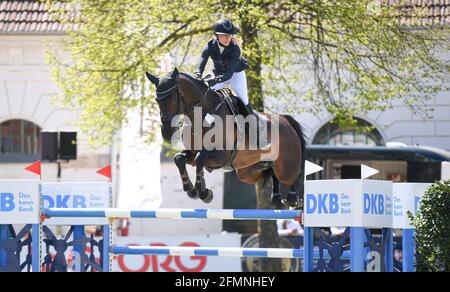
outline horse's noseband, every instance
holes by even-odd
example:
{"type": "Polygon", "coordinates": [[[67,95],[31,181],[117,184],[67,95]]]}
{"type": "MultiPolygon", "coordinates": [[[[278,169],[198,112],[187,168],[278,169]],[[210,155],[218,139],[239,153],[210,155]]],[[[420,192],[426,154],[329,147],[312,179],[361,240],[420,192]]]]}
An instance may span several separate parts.
{"type": "Polygon", "coordinates": [[[172,91],[175,91],[173,90],[178,89],[178,85],[175,85],[166,90],[161,92],[162,91],[156,91],[157,99],[157,101],[160,101],[164,100],[171,95],[172,91]]]}

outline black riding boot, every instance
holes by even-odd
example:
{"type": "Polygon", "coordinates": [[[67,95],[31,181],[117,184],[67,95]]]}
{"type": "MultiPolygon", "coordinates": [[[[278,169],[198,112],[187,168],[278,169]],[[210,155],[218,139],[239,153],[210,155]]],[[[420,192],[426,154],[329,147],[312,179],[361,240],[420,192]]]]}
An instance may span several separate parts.
{"type": "Polygon", "coordinates": [[[249,102],[246,106],[246,109],[248,113],[248,115],[253,115],[257,117],[257,116],[254,111],[251,105],[250,104],[249,102]]]}

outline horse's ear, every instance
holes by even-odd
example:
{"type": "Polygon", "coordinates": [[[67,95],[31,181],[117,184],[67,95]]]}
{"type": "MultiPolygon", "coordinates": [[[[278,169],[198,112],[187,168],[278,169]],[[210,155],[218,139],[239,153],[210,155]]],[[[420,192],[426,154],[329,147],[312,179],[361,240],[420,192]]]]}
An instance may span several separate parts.
{"type": "Polygon", "coordinates": [[[145,72],[146,76],[150,81],[151,82],[156,86],[158,86],[159,82],[159,78],[147,72],[146,73],[145,72]]]}
{"type": "Polygon", "coordinates": [[[170,78],[175,79],[177,79],[179,74],[179,72],[177,68],[175,67],[170,76],[170,78]]]}

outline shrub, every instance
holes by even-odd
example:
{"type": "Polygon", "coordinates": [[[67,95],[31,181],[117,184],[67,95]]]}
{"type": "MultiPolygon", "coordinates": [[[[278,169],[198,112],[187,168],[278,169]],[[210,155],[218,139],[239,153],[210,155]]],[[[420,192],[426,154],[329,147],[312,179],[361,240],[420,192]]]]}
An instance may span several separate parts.
{"type": "Polygon", "coordinates": [[[446,272],[450,271],[450,180],[443,182],[437,182],[431,185],[425,193],[421,201],[418,214],[413,219],[413,224],[416,230],[415,236],[416,250],[416,267],[419,272],[446,272]]]}

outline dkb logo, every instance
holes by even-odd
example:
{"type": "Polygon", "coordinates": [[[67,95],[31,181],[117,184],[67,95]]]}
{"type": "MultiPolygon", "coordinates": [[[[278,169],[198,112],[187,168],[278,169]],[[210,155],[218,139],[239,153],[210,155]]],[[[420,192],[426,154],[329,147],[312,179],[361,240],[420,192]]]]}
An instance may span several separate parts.
{"type": "Polygon", "coordinates": [[[86,199],[84,196],[80,195],[57,195],[53,198],[54,197],[47,195],[45,195],[42,197],[44,208],[87,208],[86,199]]]}
{"type": "Polygon", "coordinates": [[[314,194],[306,194],[306,212],[309,214],[317,213],[320,214],[336,214],[339,209],[338,199],[338,195],[333,193],[328,194],[326,193],[322,194],[318,193],[316,197],[314,194]]]}
{"type": "Polygon", "coordinates": [[[14,200],[14,195],[11,193],[0,193],[0,211],[3,212],[9,212],[13,211],[15,207],[14,200]]]}
{"type": "Polygon", "coordinates": [[[385,211],[384,196],[383,194],[370,194],[364,193],[364,214],[372,214],[379,215],[384,214],[385,211]]]}

